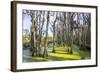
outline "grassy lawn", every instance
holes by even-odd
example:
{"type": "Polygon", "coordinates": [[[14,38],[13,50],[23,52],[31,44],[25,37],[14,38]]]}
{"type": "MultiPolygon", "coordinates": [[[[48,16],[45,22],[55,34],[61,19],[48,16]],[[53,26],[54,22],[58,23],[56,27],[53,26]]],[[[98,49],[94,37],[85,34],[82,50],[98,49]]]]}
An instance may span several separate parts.
{"type": "Polygon", "coordinates": [[[49,55],[48,58],[37,57],[33,57],[32,60],[36,62],[47,61],[57,61],[70,60],[79,60],[81,57],[79,55],[69,54],[65,54],[55,53],[49,52],[48,55],[49,55]]]}
{"type": "Polygon", "coordinates": [[[48,61],[48,59],[40,57],[33,57],[32,60],[36,62],[44,61],[48,61]]]}
{"type": "Polygon", "coordinates": [[[32,60],[36,62],[49,61],[57,61],[70,60],[77,60],[86,59],[90,59],[90,52],[86,50],[79,50],[79,47],[75,46],[73,46],[73,53],[72,54],[68,54],[67,51],[67,50],[71,48],[72,47],[68,47],[66,46],[64,47],[55,47],[56,52],[54,53],[53,54],[50,50],[48,53],[48,57],[47,58],[37,57],[33,57],[32,60]]]}
{"type": "Polygon", "coordinates": [[[79,60],[81,57],[79,55],[71,54],[67,54],[63,53],[65,54],[59,53],[49,53],[49,56],[59,57],[60,58],[64,58],[65,60],[69,60],[67,59],[72,60],[79,60]]]}
{"type": "Polygon", "coordinates": [[[65,51],[66,50],[71,47],[65,47],[67,46],[63,47],[55,47],[55,50],[65,51]]]}

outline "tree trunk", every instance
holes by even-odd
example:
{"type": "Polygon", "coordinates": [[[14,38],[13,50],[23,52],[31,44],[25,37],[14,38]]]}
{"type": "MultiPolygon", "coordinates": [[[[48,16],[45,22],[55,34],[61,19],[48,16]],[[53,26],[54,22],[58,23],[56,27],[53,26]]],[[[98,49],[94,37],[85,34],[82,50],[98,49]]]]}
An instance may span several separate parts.
{"type": "Polygon", "coordinates": [[[47,41],[48,37],[47,39],[48,34],[48,30],[49,20],[49,12],[47,12],[47,20],[46,31],[45,44],[43,56],[45,58],[47,58],[48,54],[47,49],[48,41],[47,43],[48,39],[47,41]]]}
{"type": "Polygon", "coordinates": [[[34,17],[32,17],[32,21],[31,34],[31,40],[32,52],[32,56],[36,56],[36,30],[35,25],[35,21],[34,17]]]}
{"type": "Polygon", "coordinates": [[[55,53],[55,31],[56,25],[55,27],[56,20],[56,18],[53,25],[53,48],[52,52],[55,53]]]}
{"type": "MultiPolygon", "coordinates": [[[[39,56],[42,56],[41,51],[42,47],[41,46],[41,42],[43,30],[44,21],[44,19],[45,21],[44,16],[41,23],[40,21],[41,24],[42,22],[41,27],[39,27],[39,33],[38,44],[39,46],[38,45],[39,49],[39,56]]],[[[45,15],[45,13],[46,12],[42,11],[43,16],[45,15]]]]}
{"type": "Polygon", "coordinates": [[[68,20],[69,26],[69,40],[70,40],[69,44],[71,48],[69,49],[69,53],[72,54],[74,52],[72,52],[73,40],[73,15],[72,17],[70,12],[69,15],[69,22],[68,20]]]}

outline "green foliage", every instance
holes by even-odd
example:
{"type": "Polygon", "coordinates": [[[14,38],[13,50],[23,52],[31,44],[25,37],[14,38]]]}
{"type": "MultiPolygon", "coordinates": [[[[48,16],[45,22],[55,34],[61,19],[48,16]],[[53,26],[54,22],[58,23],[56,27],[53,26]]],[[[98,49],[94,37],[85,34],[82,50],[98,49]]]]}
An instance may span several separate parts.
{"type": "Polygon", "coordinates": [[[22,36],[23,40],[23,47],[26,48],[30,47],[30,41],[31,39],[29,33],[28,35],[24,35],[22,36]]]}
{"type": "Polygon", "coordinates": [[[23,44],[24,43],[30,42],[31,38],[30,35],[24,35],[22,36],[23,40],[23,44]]]}

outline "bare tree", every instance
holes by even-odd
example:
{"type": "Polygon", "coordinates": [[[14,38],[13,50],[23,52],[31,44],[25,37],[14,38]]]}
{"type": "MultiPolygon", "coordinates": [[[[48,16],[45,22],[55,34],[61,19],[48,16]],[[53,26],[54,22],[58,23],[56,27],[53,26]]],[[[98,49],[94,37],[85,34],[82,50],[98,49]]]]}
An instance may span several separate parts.
{"type": "Polygon", "coordinates": [[[31,34],[31,44],[33,52],[32,50],[32,56],[36,56],[36,23],[34,17],[32,17],[32,21],[31,34]]]}
{"type": "Polygon", "coordinates": [[[52,52],[55,53],[55,49],[56,37],[55,39],[56,33],[56,29],[55,31],[56,27],[57,17],[57,12],[51,12],[52,15],[55,19],[51,22],[50,23],[52,27],[51,30],[53,34],[53,47],[52,52]]]}
{"type": "Polygon", "coordinates": [[[45,43],[44,51],[43,56],[43,57],[47,58],[48,54],[47,50],[48,40],[47,35],[48,37],[48,30],[49,20],[49,16],[50,12],[48,10],[47,15],[47,19],[46,30],[45,43]]]}

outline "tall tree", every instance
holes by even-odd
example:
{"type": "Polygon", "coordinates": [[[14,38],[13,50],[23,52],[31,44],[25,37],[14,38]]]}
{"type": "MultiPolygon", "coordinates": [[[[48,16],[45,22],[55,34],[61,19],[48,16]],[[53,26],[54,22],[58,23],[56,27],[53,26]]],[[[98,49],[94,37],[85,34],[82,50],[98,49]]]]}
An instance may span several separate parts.
{"type": "Polygon", "coordinates": [[[52,24],[53,32],[53,47],[52,52],[55,53],[55,43],[56,37],[55,39],[56,31],[55,33],[56,29],[55,31],[56,27],[57,16],[57,12],[54,12],[54,16],[55,18],[53,24],[52,22],[53,26],[52,24]]]}
{"type": "Polygon", "coordinates": [[[41,51],[42,47],[41,46],[42,37],[43,33],[43,28],[45,20],[45,11],[42,11],[41,14],[41,23],[40,21],[41,26],[39,28],[39,37],[38,41],[40,42],[38,42],[39,48],[39,56],[42,56],[41,51]]]}
{"type": "Polygon", "coordinates": [[[31,32],[31,40],[32,52],[32,56],[36,56],[36,23],[33,15],[32,19],[32,23],[31,32]]]}
{"type": "Polygon", "coordinates": [[[48,44],[48,37],[47,39],[48,34],[48,30],[49,20],[49,16],[50,12],[48,10],[47,13],[47,19],[46,30],[45,43],[44,51],[43,56],[43,57],[47,58],[48,54],[47,48],[48,44]]]}

